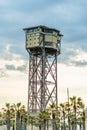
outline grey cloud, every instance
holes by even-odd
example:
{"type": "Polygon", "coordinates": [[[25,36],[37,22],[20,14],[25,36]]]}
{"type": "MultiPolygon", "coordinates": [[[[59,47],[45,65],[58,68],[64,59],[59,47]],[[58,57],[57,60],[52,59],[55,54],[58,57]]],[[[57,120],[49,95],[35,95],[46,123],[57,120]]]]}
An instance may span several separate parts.
{"type": "MultiPolygon", "coordinates": [[[[77,53],[77,50],[80,50],[84,52],[84,49],[81,49],[81,48],[80,49],[75,47],[74,45],[71,49],[70,46],[66,46],[62,48],[62,51],[58,59],[58,61],[59,63],[62,63],[67,65],[73,65],[73,66],[77,66],[77,67],[86,67],[87,66],[87,60],[86,59],[85,60],[82,59],[82,60],[79,61],[75,58],[74,57],[77,57],[77,55],[80,55],[77,53]],[[74,58],[74,59],[73,58],[74,58]],[[74,59],[75,59],[75,60],[74,59]]],[[[85,52],[86,53],[86,51],[85,52]]]]}
{"type": "Polygon", "coordinates": [[[87,67],[87,62],[83,61],[85,62],[81,61],[78,62],[77,60],[76,62],[72,61],[72,64],[78,67],[78,66],[81,67],[87,67]]]}
{"type": "Polygon", "coordinates": [[[15,66],[13,65],[6,65],[6,69],[9,70],[16,70],[15,66]]]}
{"type": "Polygon", "coordinates": [[[13,70],[11,71],[15,71],[26,72],[27,65],[21,65],[17,67],[13,66],[15,65],[8,64],[10,65],[5,65],[6,69],[10,71],[13,70]]]}
{"type": "Polygon", "coordinates": [[[27,66],[25,65],[24,65],[17,67],[16,71],[17,70],[22,72],[26,72],[26,70],[27,66]]]}

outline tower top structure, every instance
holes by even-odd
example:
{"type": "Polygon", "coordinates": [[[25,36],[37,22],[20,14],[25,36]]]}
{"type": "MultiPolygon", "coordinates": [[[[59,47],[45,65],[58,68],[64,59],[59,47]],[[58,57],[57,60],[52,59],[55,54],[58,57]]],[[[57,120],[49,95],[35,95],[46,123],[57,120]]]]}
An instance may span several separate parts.
{"type": "Polygon", "coordinates": [[[45,48],[47,53],[52,55],[56,53],[54,52],[58,52],[58,54],[60,53],[60,49],[59,48],[61,47],[59,47],[60,45],[61,36],[62,36],[64,35],[60,34],[60,31],[54,28],[50,28],[46,26],[39,25],[39,26],[32,27],[26,28],[24,28],[24,30],[26,33],[26,49],[30,52],[36,55],[40,55],[41,53],[41,49],[44,47],[45,48]]]}

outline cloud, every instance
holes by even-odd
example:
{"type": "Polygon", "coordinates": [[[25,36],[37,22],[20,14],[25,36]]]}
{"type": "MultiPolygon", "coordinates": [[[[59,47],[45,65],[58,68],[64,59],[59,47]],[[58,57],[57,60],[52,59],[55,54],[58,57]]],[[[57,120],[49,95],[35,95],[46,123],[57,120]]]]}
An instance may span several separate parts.
{"type": "Polygon", "coordinates": [[[65,44],[62,48],[61,53],[58,58],[58,62],[61,63],[66,64],[64,65],[69,65],[73,66],[71,65],[78,67],[86,67],[87,65],[87,53],[84,49],[80,48],[76,48],[73,46],[69,47],[68,44],[66,47],[65,44]]]}
{"type": "Polygon", "coordinates": [[[80,49],[81,50],[78,49],[76,50],[75,51],[75,55],[71,57],[69,57],[69,62],[74,65],[78,67],[78,66],[81,67],[85,67],[86,66],[87,68],[87,52],[84,51],[80,49]]]}
{"type": "Polygon", "coordinates": [[[26,65],[22,65],[15,67],[15,65],[12,65],[8,64],[10,65],[6,65],[6,70],[11,70],[9,71],[13,70],[11,71],[15,70],[14,71],[26,72],[26,68],[27,66],[26,65]]]}
{"type": "Polygon", "coordinates": [[[0,68],[1,72],[0,73],[0,77],[2,77],[6,75],[10,75],[8,74],[12,73],[12,71],[18,72],[16,71],[18,71],[22,73],[26,73],[28,64],[28,62],[25,58],[24,60],[24,57],[23,57],[19,54],[12,53],[10,50],[11,46],[9,43],[2,52],[0,56],[0,68]]]}
{"type": "Polygon", "coordinates": [[[5,77],[8,75],[6,74],[4,69],[0,68],[0,78],[5,77]]]}
{"type": "Polygon", "coordinates": [[[87,103],[87,99],[86,97],[87,93],[86,95],[87,89],[87,78],[86,80],[87,74],[87,66],[83,67],[85,68],[78,66],[79,67],[72,65],[67,65],[60,63],[62,64],[58,64],[58,96],[59,100],[58,98],[59,102],[61,102],[67,100],[67,89],[68,87],[70,92],[70,96],[76,95],[74,96],[81,97],[85,102],[86,105],[87,103]]]}
{"type": "Polygon", "coordinates": [[[26,105],[27,103],[27,95],[28,91],[27,90],[28,86],[27,83],[28,85],[27,76],[26,74],[22,75],[24,74],[19,75],[18,73],[14,73],[13,71],[13,74],[11,76],[7,77],[0,78],[0,102],[1,100],[0,104],[0,108],[1,108],[6,104],[4,103],[10,102],[8,103],[13,103],[22,102],[22,104],[26,105]]]}
{"type": "Polygon", "coordinates": [[[6,65],[6,69],[11,70],[16,70],[15,66],[13,65],[6,65]]]}

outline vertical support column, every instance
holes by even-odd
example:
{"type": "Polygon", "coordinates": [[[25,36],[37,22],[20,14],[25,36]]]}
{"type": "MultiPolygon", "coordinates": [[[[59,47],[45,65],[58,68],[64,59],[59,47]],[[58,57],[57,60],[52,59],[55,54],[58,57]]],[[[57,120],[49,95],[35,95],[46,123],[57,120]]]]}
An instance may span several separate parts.
{"type": "Polygon", "coordinates": [[[56,107],[58,104],[58,93],[57,80],[57,53],[56,51],[55,58],[55,63],[56,65],[55,66],[56,78],[55,84],[56,88],[56,107]]]}
{"type": "MultiPolygon", "coordinates": [[[[42,52],[42,62],[41,75],[41,111],[44,111],[45,109],[45,101],[46,103],[45,98],[45,92],[46,94],[45,90],[46,92],[45,87],[45,66],[46,68],[45,61],[45,54],[46,56],[45,51],[45,47],[43,45],[42,52]]],[[[46,130],[46,126],[44,125],[46,125],[44,121],[44,119],[41,125],[41,130],[46,130]]],[[[44,44],[44,43],[43,42],[43,44],[44,44]]]]}
{"type": "Polygon", "coordinates": [[[31,68],[31,64],[32,60],[31,59],[31,55],[29,55],[29,75],[28,79],[29,77],[28,86],[28,97],[27,110],[29,114],[30,110],[29,101],[30,99],[30,87],[31,81],[30,80],[31,76],[30,78],[31,68]]]}
{"type": "Polygon", "coordinates": [[[85,113],[85,126],[84,124],[85,128],[84,126],[83,130],[87,130],[87,108],[86,106],[85,113]]]}
{"type": "Polygon", "coordinates": [[[37,57],[32,54],[30,54],[30,56],[29,61],[30,59],[29,66],[29,79],[28,92],[28,112],[36,112],[37,110],[37,57]]]}
{"type": "Polygon", "coordinates": [[[42,48],[42,65],[41,72],[42,70],[41,75],[41,111],[45,109],[45,48],[42,48]]]}

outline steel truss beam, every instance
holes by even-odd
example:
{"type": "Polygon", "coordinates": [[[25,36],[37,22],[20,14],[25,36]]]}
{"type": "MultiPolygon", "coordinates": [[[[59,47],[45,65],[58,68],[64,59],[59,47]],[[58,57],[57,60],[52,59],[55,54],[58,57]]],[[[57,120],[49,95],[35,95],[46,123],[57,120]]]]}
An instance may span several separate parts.
{"type": "Polygon", "coordinates": [[[29,78],[28,95],[28,112],[31,113],[40,111],[45,109],[48,105],[48,104],[53,103],[55,103],[57,106],[57,55],[58,55],[56,51],[54,54],[50,54],[44,49],[46,48],[42,48],[39,54],[37,55],[33,54],[35,53],[30,52],[29,65],[29,78]]]}

